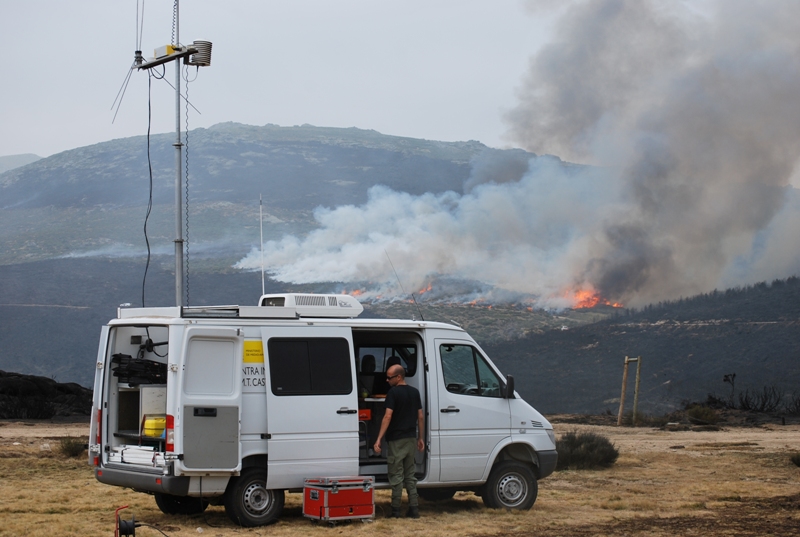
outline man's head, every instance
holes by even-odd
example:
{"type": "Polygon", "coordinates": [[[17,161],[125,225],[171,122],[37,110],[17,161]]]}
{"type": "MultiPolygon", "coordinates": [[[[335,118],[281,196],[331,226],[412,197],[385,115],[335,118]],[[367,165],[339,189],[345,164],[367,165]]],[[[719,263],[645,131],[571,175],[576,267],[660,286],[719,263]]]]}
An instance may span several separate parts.
{"type": "Polygon", "coordinates": [[[392,387],[400,383],[404,382],[405,376],[405,372],[404,368],[400,365],[393,365],[389,367],[386,373],[387,381],[392,387]]]}

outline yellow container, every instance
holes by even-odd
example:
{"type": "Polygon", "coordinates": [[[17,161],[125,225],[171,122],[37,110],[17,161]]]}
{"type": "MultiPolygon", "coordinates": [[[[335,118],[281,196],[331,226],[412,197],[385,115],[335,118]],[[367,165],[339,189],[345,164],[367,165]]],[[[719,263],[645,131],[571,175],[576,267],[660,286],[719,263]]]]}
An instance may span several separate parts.
{"type": "Polygon", "coordinates": [[[147,437],[158,438],[163,437],[166,424],[166,415],[145,415],[143,421],[142,436],[147,437]]]}

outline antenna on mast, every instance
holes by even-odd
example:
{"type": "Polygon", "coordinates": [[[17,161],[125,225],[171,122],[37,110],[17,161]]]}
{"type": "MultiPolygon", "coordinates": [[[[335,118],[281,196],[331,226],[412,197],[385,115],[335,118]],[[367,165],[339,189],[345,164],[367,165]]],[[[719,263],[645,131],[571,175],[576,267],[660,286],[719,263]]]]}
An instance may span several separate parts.
{"type": "Polygon", "coordinates": [[[260,193],[259,200],[260,226],[260,239],[261,261],[261,272],[262,294],[263,296],[265,293],[264,260],[263,233],[263,211],[262,196],[260,193]]]}

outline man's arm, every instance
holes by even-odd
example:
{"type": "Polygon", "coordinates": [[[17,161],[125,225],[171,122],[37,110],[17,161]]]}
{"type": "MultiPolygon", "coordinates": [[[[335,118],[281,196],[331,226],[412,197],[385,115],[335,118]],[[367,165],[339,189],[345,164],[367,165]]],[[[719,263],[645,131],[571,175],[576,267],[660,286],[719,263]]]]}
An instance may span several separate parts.
{"type": "Polygon", "coordinates": [[[424,418],[424,414],[422,409],[418,409],[418,426],[419,434],[417,442],[417,447],[420,452],[423,452],[425,447],[425,437],[424,418]]]}
{"type": "Polygon", "coordinates": [[[381,449],[380,445],[383,438],[387,430],[392,418],[393,410],[386,408],[384,416],[381,425],[380,431],[376,441],[373,447],[376,453],[381,453],[381,449]]]}

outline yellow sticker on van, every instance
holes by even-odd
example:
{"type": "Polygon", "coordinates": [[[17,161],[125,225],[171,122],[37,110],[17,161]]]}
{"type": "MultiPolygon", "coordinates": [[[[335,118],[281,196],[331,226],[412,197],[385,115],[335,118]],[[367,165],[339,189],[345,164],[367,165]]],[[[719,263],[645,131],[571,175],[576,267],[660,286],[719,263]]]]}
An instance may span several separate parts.
{"type": "Polygon", "coordinates": [[[246,340],[244,343],[244,348],[243,363],[264,363],[264,355],[262,342],[258,340],[246,340]]]}

